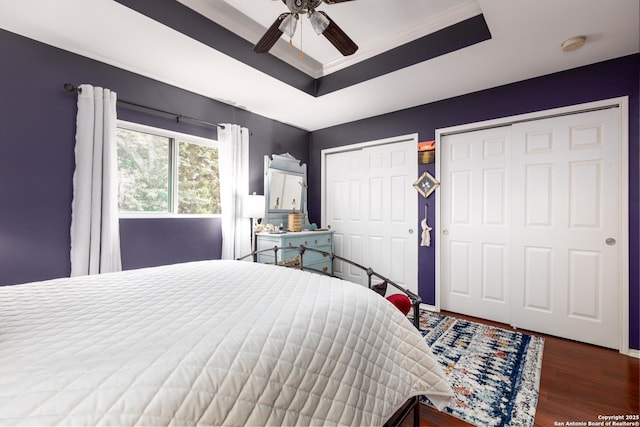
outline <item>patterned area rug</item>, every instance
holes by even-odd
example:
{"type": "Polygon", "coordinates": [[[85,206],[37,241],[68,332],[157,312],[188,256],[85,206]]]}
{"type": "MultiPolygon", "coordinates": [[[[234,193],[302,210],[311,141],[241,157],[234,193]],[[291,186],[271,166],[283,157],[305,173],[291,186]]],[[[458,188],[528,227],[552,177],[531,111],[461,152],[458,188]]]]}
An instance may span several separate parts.
{"type": "MultiPolygon", "coordinates": [[[[455,393],[455,404],[445,410],[452,415],[476,426],[533,426],[538,395],[544,342],[543,338],[463,320],[427,311],[421,309],[420,322],[421,331],[432,351],[441,364],[455,393]]],[[[424,403],[430,404],[427,398],[422,398],[424,403]]]]}

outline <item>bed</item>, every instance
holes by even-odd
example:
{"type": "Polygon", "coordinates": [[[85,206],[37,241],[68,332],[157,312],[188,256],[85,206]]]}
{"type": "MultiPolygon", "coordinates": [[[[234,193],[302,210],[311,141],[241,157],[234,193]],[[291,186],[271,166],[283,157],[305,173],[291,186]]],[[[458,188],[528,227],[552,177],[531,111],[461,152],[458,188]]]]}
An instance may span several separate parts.
{"type": "Polygon", "coordinates": [[[410,321],[388,301],[362,286],[305,271],[248,262],[219,260],[195,262],[99,275],[59,279],[0,288],[0,425],[383,425],[411,396],[426,395],[439,409],[447,406],[453,394],[436,360],[410,321]]]}

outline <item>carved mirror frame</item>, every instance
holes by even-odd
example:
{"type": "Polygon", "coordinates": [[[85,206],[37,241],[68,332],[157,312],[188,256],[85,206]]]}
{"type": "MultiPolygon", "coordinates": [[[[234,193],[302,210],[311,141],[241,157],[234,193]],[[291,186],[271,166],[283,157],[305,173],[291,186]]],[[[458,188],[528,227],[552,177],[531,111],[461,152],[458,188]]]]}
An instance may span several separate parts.
{"type": "Polygon", "coordinates": [[[288,214],[293,212],[295,206],[295,212],[301,213],[303,218],[303,228],[308,227],[307,202],[307,165],[286,152],[280,155],[266,155],[264,159],[264,184],[265,206],[265,216],[263,223],[276,225],[287,224],[288,214]]]}

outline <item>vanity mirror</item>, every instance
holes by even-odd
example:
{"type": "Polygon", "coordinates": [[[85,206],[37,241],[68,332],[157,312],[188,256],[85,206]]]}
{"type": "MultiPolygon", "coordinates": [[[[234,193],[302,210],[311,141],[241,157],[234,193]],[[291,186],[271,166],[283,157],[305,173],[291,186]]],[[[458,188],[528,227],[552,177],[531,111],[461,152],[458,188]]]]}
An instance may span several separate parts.
{"type": "Polygon", "coordinates": [[[302,176],[277,172],[272,172],[270,180],[269,196],[269,204],[268,208],[272,210],[284,210],[297,211],[300,209],[301,195],[304,182],[302,176]]]}
{"type": "Polygon", "coordinates": [[[269,155],[264,158],[264,174],[265,214],[264,223],[277,225],[287,224],[288,214],[294,212],[302,214],[303,221],[302,228],[308,227],[307,212],[307,181],[306,164],[287,153],[279,155],[269,155]]]}
{"type": "Polygon", "coordinates": [[[317,251],[308,251],[304,258],[304,270],[322,272],[329,274],[333,274],[333,258],[326,255],[333,252],[333,230],[319,230],[309,224],[307,208],[307,173],[306,164],[287,153],[286,154],[265,156],[264,163],[264,179],[265,213],[264,224],[273,224],[278,230],[281,224],[286,231],[271,232],[267,231],[258,233],[256,245],[258,251],[265,251],[258,254],[257,261],[264,263],[299,263],[301,255],[298,248],[302,245],[309,249],[313,249],[317,251]],[[283,249],[276,256],[273,250],[274,246],[283,249]],[[297,215],[293,214],[294,207],[297,215]]]}

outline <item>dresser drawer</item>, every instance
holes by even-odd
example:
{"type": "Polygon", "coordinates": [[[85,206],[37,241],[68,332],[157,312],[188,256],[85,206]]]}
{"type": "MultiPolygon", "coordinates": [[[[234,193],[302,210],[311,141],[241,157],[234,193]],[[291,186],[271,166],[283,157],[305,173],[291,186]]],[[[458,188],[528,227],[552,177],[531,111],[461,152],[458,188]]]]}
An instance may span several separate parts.
{"type": "MultiPolygon", "coordinates": [[[[330,252],[332,248],[328,246],[323,247],[313,248],[325,252],[323,253],[317,252],[310,250],[305,251],[303,255],[304,266],[322,263],[326,264],[331,262],[330,252]]],[[[300,256],[300,253],[297,247],[295,248],[279,250],[277,255],[279,263],[300,256]]],[[[262,253],[258,254],[258,262],[265,263],[274,263],[274,252],[272,251],[262,253]]]]}
{"type": "Polygon", "coordinates": [[[271,249],[275,246],[279,247],[283,246],[281,238],[276,235],[259,235],[257,241],[257,250],[271,249]]]}
{"type": "MultiPolygon", "coordinates": [[[[289,260],[296,257],[300,255],[299,251],[297,247],[294,248],[279,249],[277,253],[278,262],[281,262],[285,260],[289,260]]],[[[263,263],[269,263],[271,264],[275,262],[275,257],[274,251],[268,251],[263,253],[258,254],[258,262],[263,263]]],[[[268,248],[272,248],[274,246],[268,246],[268,248]]],[[[306,261],[306,252],[305,254],[305,263],[306,261]]]]}
{"type": "Polygon", "coordinates": [[[312,248],[313,249],[325,252],[326,253],[320,253],[313,250],[309,250],[305,251],[303,257],[305,265],[309,265],[326,261],[330,261],[330,255],[332,250],[332,246],[321,246],[312,248]]]}
{"type": "Polygon", "coordinates": [[[308,265],[305,261],[304,269],[316,272],[320,272],[328,274],[332,274],[332,270],[331,261],[329,260],[327,261],[323,261],[319,263],[312,264],[308,265]]]}
{"type": "Polygon", "coordinates": [[[319,234],[321,235],[305,234],[307,235],[296,236],[294,235],[283,238],[282,241],[284,247],[299,247],[301,244],[307,247],[332,246],[332,234],[319,234]]]}
{"type": "Polygon", "coordinates": [[[292,232],[280,234],[259,234],[257,237],[257,250],[267,250],[258,255],[258,262],[271,264],[275,263],[275,258],[273,248],[278,246],[277,259],[278,263],[289,261],[293,261],[300,256],[299,247],[302,245],[309,249],[313,249],[325,252],[321,253],[310,250],[305,251],[303,257],[305,270],[306,268],[325,272],[330,274],[332,271],[330,254],[333,252],[333,246],[332,231],[308,232],[292,232]]]}

